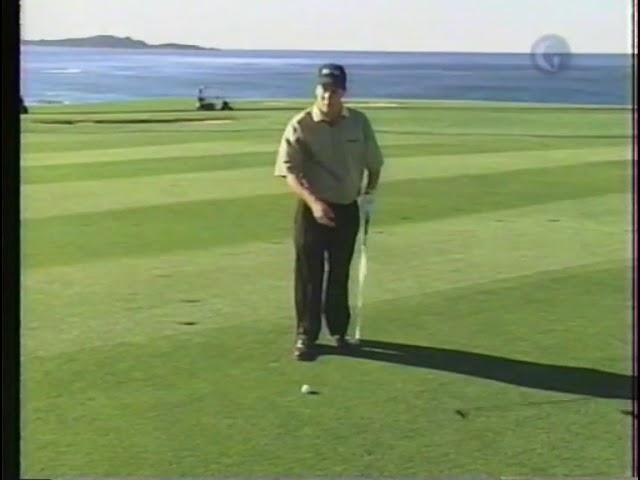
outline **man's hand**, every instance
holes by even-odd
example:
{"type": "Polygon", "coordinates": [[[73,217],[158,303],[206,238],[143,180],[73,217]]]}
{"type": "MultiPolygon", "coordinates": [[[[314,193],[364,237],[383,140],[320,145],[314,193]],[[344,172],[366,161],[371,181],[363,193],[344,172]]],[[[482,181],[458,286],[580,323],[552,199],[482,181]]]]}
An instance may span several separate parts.
{"type": "Polygon", "coordinates": [[[321,201],[317,200],[310,205],[313,215],[317,222],[326,226],[335,227],[335,222],[334,224],[335,217],[333,212],[328,205],[321,201]]]}
{"type": "Polygon", "coordinates": [[[335,227],[334,219],[335,219],[333,211],[329,207],[329,206],[320,200],[312,193],[306,180],[300,175],[289,173],[286,177],[289,186],[297,195],[301,199],[306,203],[311,210],[313,215],[317,222],[324,225],[332,227],[335,227]]]}
{"type": "Polygon", "coordinates": [[[370,217],[373,213],[375,202],[375,198],[373,193],[366,193],[361,195],[359,199],[360,210],[365,217],[370,217]]]}

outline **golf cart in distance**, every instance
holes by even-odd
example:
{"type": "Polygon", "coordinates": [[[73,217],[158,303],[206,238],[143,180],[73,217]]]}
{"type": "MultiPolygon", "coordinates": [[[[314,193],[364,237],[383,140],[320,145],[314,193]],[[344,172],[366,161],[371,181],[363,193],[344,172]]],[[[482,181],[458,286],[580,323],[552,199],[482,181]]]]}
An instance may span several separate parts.
{"type": "Polygon", "coordinates": [[[196,109],[200,111],[230,110],[233,110],[232,106],[230,105],[228,101],[217,95],[211,95],[209,87],[200,87],[198,90],[196,109]]]}

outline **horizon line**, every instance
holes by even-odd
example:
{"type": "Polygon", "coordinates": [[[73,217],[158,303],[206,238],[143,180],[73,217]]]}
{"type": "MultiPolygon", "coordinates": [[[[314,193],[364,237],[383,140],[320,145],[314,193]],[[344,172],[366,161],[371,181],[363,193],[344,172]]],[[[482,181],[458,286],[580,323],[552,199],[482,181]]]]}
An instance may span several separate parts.
{"type": "MultiPolygon", "coordinates": [[[[494,54],[517,55],[529,55],[532,51],[501,51],[471,50],[379,50],[357,49],[331,49],[309,48],[302,49],[298,48],[236,48],[214,47],[189,44],[184,44],[177,42],[165,42],[162,44],[149,44],[150,47],[157,47],[165,44],[186,45],[190,45],[199,47],[197,50],[181,49],[181,51],[203,51],[201,50],[226,52],[241,51],[272,52],[307,52],[330,53],[376,53],[399,54],[494,54]]],[[[622,55],[633,56],[634,52],[616,51],[599,52],[587,51],[571,51],[570,55],[622,55]]],[[[127,50],[130,48],[124,47],[66,46],[61,45],[59,46],[40,46],[47,48],[53,47],[62,48],[87,48],[122,49],[127,50]]],[[[28,42],[41,41],[39,40],[21,39],[19,43],[28,42]]],[[[54,41],[58,39],[42,39],[46,41],[50,40],[54,41]]]]}
{"type": "MultiPolygon", "coordinates": [[[[122,39],[126,39],[144,42],[151,47],[167,44],[194,46],[200,49],[227,51],[262,51],[285,52],[326,52],[330,53],[345,52],[370,53],[421,53],[444,54],[467,54],[474,53],[497,54],[530,54],[531,50],[523,51],[501,51],[495,50],[491,51],[473,50],[390,50],[346,49],[298,48],[233,48],[199,45],[201,44],[183,43],[175,41],[158,43],[149,43],[148,41],[129,36],[121,36],[110,34],[97,34],[81,37],[49,38],[31,39],[21,38],[20,42],[54,41],[69,40],[80,40],[94,37],[107,36],[122,39]]],[[[570,54],[583,55],[634,55],[635,53],[632,45],[631,51],[613,51],[603,52],[581,51],[571,51],[570,54]]],[[[68,48],[118,48],[116,47],[70,47],[68,48]]]]}

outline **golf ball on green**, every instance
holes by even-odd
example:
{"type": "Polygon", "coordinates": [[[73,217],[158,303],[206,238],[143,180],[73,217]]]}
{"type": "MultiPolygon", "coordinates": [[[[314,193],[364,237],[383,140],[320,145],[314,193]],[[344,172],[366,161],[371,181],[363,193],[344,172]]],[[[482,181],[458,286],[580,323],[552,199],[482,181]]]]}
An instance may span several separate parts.
{"type": "Polygon", "coordinates": [[[309,385],[305,384],[301,386],[301,393],[306,394],[310,393],[311,391],[311,387],[309,385]]]}

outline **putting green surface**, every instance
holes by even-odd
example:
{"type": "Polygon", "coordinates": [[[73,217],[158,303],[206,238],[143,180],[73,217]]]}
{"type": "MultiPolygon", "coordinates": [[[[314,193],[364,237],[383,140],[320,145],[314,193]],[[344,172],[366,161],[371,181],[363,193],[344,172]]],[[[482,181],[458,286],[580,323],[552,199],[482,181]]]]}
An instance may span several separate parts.
{"type": "Polygon", "coordinates": [[[467,474],[506,476],[627,476],[631,466],[631,209],[630,114],[622,109],[479,103],[353,101],[371,118],[387,160],[369,241],[369,274],[366,282],[362,349],[352,357],[339,356],[327,346],[316,363],[293,362],[293,301],[291,228],[294,198],[273,174],[274,156],[285,124],[307,101],[244,102],[231,112],[194,112],[189,99],[151,102],[35,108],[22,119],[22,392],[23,476],[259,477],[417,476],[467,474]],[[301,395],[302,384],[309,384],[318,395],[301,395]]]}

